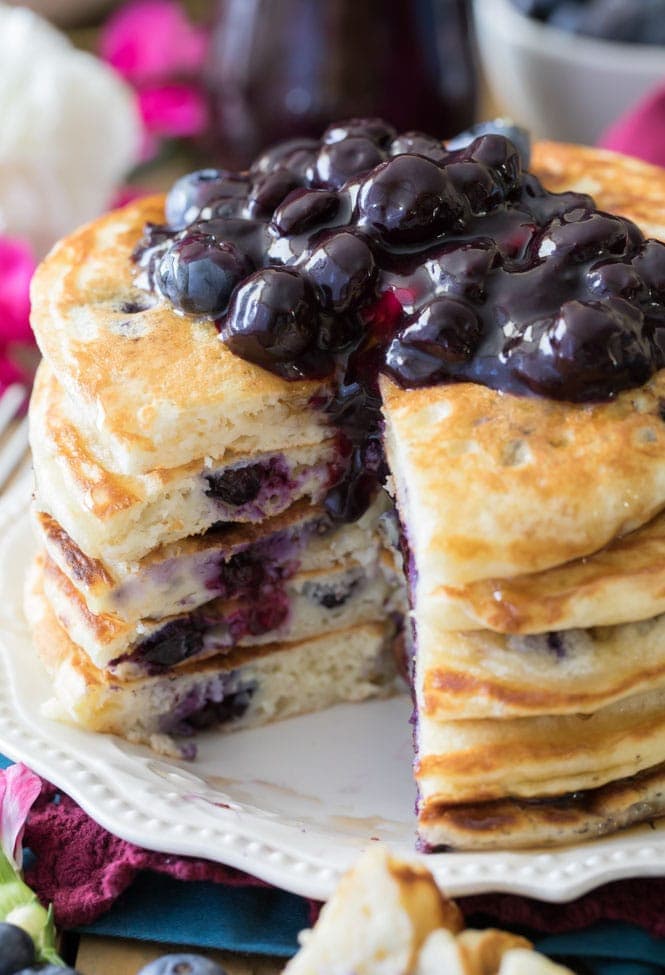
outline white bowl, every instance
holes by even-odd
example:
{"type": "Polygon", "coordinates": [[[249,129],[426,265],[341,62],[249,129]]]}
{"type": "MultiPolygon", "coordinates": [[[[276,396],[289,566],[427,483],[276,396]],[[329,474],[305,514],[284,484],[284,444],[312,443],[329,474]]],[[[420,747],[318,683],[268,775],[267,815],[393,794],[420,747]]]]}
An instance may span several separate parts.
{"type": "Polygon", "coordinates": [[[492,95],[500,110],[531,130],[535,136],[589,144],[595,142],[602,131],[658,82],[665,82],[665,46],[636,45],[585,37],[567,32],[532,19],[520,13],[509,0],[474,0],[474,14],[480,57],[492,95]]]}

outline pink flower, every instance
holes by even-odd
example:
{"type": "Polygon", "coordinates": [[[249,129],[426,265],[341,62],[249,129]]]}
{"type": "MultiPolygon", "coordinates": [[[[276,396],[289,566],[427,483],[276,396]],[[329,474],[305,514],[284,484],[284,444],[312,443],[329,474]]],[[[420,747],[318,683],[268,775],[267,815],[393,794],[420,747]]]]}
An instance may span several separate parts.
{"type": "Polygon", "coordinates": [[[28,813],[41,791],[41,779],[20,762],[0,771],[0,844],[7,857],[19,870],[22,864],[22,838],[28,813]]]}
{"type": "Polygon", "coordinates": [[[598,143],[602,147],[640,158],[656,165],[665,166],[665,84],[661,83],[617,120],[605,131],[598,143]]]}
{"type": "Polygon", "coordinates": [[[102,57],[130,82],[138,86],[160,79],[196,73],[205,58],[207,39],[205,31],[191,24],[176,0],[131,0],[111,16],[102,32],[100,46],[102,57]]]}
{"type": "Polygon", "coordinates": [[[151,136],[189,137],[198,135],[205,129],[208,119],[208,108],[203,92],[194,86],[182,83],[170,83],[154,86],[146,86],[138,91],[139,106],[147,133],[151,136]]]}
{"type": "Polygon", "coordinates": [[[30,301],[29,296],[29,284],[37,263],[28,244],[15,238],[0,237],[0,348],[5,348],[10,341],[29,342],[33,340],[29,322],[30,301]]]}

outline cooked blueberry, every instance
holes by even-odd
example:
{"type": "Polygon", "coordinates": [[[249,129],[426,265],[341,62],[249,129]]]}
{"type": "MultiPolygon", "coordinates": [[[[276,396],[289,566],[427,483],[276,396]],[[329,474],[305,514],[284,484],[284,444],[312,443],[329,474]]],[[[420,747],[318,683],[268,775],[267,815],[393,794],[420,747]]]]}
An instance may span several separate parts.
{"type": "Polygon", "coordinates": [[[486,166],[498,176],[507,192],[510,193],[518,187],[522,169],[522,164],[519,151],[513,143],[502,135],[494,134],[489,134],[478,137],[466,147],[460,151],[460,159],[481,163],[486,166]]]}
{"type": "Polygon", "coordinates": [[[478,137],[491,134],[502,136],[509,140],[518,151],[521,159],[522,168],[528,168],[530,161],[531,142],[529,132],[525,128],[516,125],[507,119],[497,118],[497,119],[481,122],[459,134],[445,143],[448,150],[455,150],[464,148],[469,145],[478,137]]]}
{"type": "Polygon", "coordinates": [[[317,347],[322,350],[333,353],[340,352],[347,349],[358,342],[364,333],[364,327],[357,316],[337,314],[331,315],[321,314],[319,329],[317,340],[317,347]]]}
{"type": "Polygon", "coordinates": [[[355,118],[341,122],[335,123],[326,129],[322,138],[323,144],[334,144],[350,137],[361,136],[384,148],[395,136],[395,128],[380,118],[355,118]]]}
{"type": "Polygon", "coordinates": [[[379,166],[362,182],[357,202],[359,221],[381,235],[389,244],[405,244],[421,242],[445,230],[460,229],[468,216],[468,208],[465,200],[455,189],[443,170],[434,163],[420,156],[406,154],[395,157],[379,166]]]}
{"type": "Polygon", "coordinates": [[[262,265],[269,238],[266,223],[260,220],[216,217],[195,224],[189,229],[192,234],[199,233],[211,236],[219,243],[230,243],[235,245],[241,253],[246,255],[254,268],[262,265]]]}
{"type": "Polygon", "coordinates": [[[377,268],[373,254],[366,241],[359,235],[343,230],[329,237],[318,247],[314,250],[304,266],[304,271],[315,286],[322,307],[337,312],[342,312],[359,303],[365,303],[372,297],[377,274],[377,268]]]}
{"type": "Polygon", "coordinates": [[[300,185],[300,181],[293,174],[286,170],[278,170],[259,176],[253,183],[248,200],[248,212],[250,216],[270,218],[274,211],[290,192],[294,190],[300,185]]]}
{"type": "Polygon", "coordinates": [[[35,948],[31,937],[24,929],[13,924],[5,922],[0,922],[0,975],[13,975],[21,969],[32,965],[35,960],[35,948]]]}
{"type": "Polygon", "coordinates": [[[559,313],[543,331],[535,355],[526,355],[516,366],[535,391],[557,398],[580,400],[594,400],[610,385],[616,391],[644,383],[651,372],[649,345],[643,334],[643,314],[622,298],[612,298],[601,302],[583,302],[576,300],[565,302],[559,313]]]}
{"type": "Polygon", "coordinates": [[[633,266],[647,286],[661,299],[665,299],[665,243],[651,239],[646,241],[640,252],[632,261],[633,266]]]}
{"type": "Polygon", "coordinates": [[[300,234],[331,221],[337,213],[340,201],[337,194],[328,190],[316,189],[298,189],[290,193],[274,213],[272,224],[280,233],[288,236],[300,234]]]}
{"type": "Polygon", "coordinates": [[[357,591],[365,579],[363,569],[349,570],[338,580],[334,582],[306,582],[303,587],[303,593],[309,600],[327,609],[335,609],[344,605],[357,591]]]}
{"type": "Polygon", "coordinates": [[[445,364],[453,364],[462,363],[472,358],[476,351],[482,336],[483,327],[481,322],[473,308],[466,302],[454,297],[447,296],[434,299],[422,308],[407,327],[399,334],[403,345],[412,346],[440,360],[445,364]]]}
{"type": "Polygon", "coordinates": [[[448,152],[442,142],[424,133],[416,131],[409,131],[399,135],[394,139],[389,148],[389,155],[394,156],[401,154],[415,154],[423,156],[436,162],[440,162],[448,156],[448,152]]]}
{"type": "Polygon", "coordinates": [[[248,273],[250,266],[246,258],[234,244],[228,242],[218,243],[211,235],[193,234],[173,243],[162,257],[156,270],[156,284],[161,293],[177,308],[186,313],[203,315],[218,316],[224,311],[234,288],[248,273]]]}
{"type": "Polygon", "coordinates": [[[223,170],[209,168],[187,174],[176,181],[166,197],[165,208],[166,217],[170,226],[176,229],[182,229],[197,218],[202,208],[219,196],[219,189],[222,181],[228,174],[223,170]]]}
{"type": "Polygon", "coordinates": [[[460,245],[445,245],[437,252],[427,259],[425,266],[438,291],[460,294],[478,300],[484,297],[486,279],[491,269],[501,263],[501,256],[494,241],[482,239],[460,245]]]}
{"type": "Polygon", "coordinates": [[[626,264],[615,262],[593,264],[587,275],[587,281],[590,291],[595,295],[602,297],[614,295],[632,300],[645,290],[645,286],[639,274],[635,268],[626,264]]]}
{"type": "Polygon", "coordinates": [[[206,475],[206,479],[209,486],[205,492],[207,496],[234,506],[240,506],[256,499],[260,491],[266,472],[266,465],[261,463],[240,466],[206,475]]]}
{"type": "Polygon", "coordinates": [[[174,619],[162,627],[156,632],[141,642],[139,648],[142,659],[148,663],[162,667],[169,667],[184,660],[197,655],[203,648],[203,624],[195,618],[187,619],[174,619]]]}
{"type": "Polygon", "coordinates": [[[356,521],[368,508],[378,489],[378,469],[380,465],[376,441],[369,441],[366,445],[354,447],[349,466],[343,479],[329,491],[324,502],[324,507],[333,521],[344,523],[356,521]]]}
{"type": "Polygon", "coordinates": [[[319,148],[318,140],[300,137],[283,141],[271,147],[261,154],[252,164],[250,171],[252,176],[266,173],[281,169],[286,169],[290,171],[294,171],[288,163],[293,163],[294,158],[301,155],[310,159],[314,157],[319,148]]]}
{"type": "Polygon", "coordinates": [[[538,246],[538,258],[557,258],[579,264],[604,255],[624,257],[633,255],[641,243],[641,235],[633,223],[624,219],[599,212],[578,211],[574,210],[560,219],[555,219],[543,234],[538,246]]]}
{"type": "Polygon", "coordinates": [[[416,387],[430,385],[437,382],[442,375],[443,363],[439,358],[431,355],[417,348],[417,346],[404,343],[400,337],[395,337],[386,349],[384,369],[399,384],[404,387],[416,387]]]}
{"type": "Polygon", "coordinates": [[[137,975],[226,975],[226,971],[219,964],[198,954],[180,953],[164,955],[141,968],[137,975]]]}
{"type": "Polygon", "coordinates": [[[293,270],[284,268],[268,268],[251,275],[235,292],[226,319],[221,330],[221,338],[233,352],[251,361],[269,368],[279,363],[292,363],[314,344],[318,328],[318,311],[312,287],[302,276],[293,270]]]}
{"type": "Polygon", "coordinates": [[[364,136],[349,136],[341,141],[330,144],[323,145],[318,155],[315,166],[309,179],[312,184],[339,189],[351,178],[369,172],[385,160],[385,154],[374,142],[364,136]]]}
{"type": "Polygon", "coordinates": [[[466,197],[474,214],[483,214],[504,201],[504,192],[503,188],[487,167],[479,163],[468,161],[463,161],[449,164],[445,168],[446,174],[456,189],[466,197]]]}

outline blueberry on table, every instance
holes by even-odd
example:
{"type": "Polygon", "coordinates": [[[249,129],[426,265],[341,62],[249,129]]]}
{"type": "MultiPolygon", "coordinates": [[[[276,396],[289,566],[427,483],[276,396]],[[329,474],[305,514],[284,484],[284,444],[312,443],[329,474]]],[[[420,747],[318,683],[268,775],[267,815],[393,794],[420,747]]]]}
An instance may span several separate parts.
{"type": "Polygon", "coordinates": [[[318,310],[312,287],[299,272],[285,268],[265,268],[250,276],[235,292],[220,334],[222,339],[233,352],[251,361],[269,368],[279,363],[292,363],[314,344],[318,327],[318,310]]]}
{"type": "Polygon", "coordinates": [[[211,200],[218,198],[221,183],[227,173],[223,170],[209,168],[187,174],[176,181],[166,197],[165,211],[168,224],[175,229],[182,229],[196,219],[201,209],[207,205],[211,200]]]}
{"type": "Polygon", "coordinates": [[[361,183],[357,204],[359,223],[372,228],[389,244],[400,245],[420,243],[441,232],[461,229],[469,215],[468,202],[455,188],[442,169],[435,163],[418,155],[405,154],[395,157],[376,168],[361,183]]]}
{"type": "Polygon", "coordinates": [[[13,975],[21,969],[32,965],[35,960],[35,948],[31,937],[22,927],[6,922],[0,922],[0,975],[13,975]]]}
{"type": "Polygon", "coordinates": [[[165,955],[151,962],[140,970],[136,975],[226,975],[225,970],[217,963],[200,955],[192,954],[178,954],[165,955]]]}
{"type": "Polygon", "coordinates": [[[250,266],[244,254],[231,242],[219,242],[209,234],[194,233],[172,243],[165,251],[156,269],[155,282],[158,289],[177,309],[190,314],[217,316],[226,309],[233,289],[249,272],[250,266]]]}

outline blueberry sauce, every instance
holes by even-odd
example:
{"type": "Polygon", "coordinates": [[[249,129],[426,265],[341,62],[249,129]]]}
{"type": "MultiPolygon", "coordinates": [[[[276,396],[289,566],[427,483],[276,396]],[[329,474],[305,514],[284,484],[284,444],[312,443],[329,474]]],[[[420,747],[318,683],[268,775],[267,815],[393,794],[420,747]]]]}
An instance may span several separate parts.
{"type": "Polygon", "coordinates": [[[448,148],[422,132],[397,133],[378,119],[355,119],[330,126],[321,141],[293,140],[265,152],[245,174],[207,169],[178,180],[166,199],[166,226],[149,225],[134,257],[140,268],[139,282],[183,311],[215,320],[221,340],[236,354],[288,379],[329,379],[336,392],[322,404],[348,441],[349,467],[329,501],[329,512],[338,519],[352,519],[367,506],[371,487],[383,474],[377,377],[382,371],[407,388],[466,380],[519,395],[537,395],[574,402],[603,401],[644,382],[665,363],[665,244],[645,238],[631,221],[599,211],[584,193],[550,193],[523,166],[529,150],[523,132],[490,131],[486,124],[453,140],[448,148]]]}
{"type": "MultiPolygon", "coordinates": [[[[195,685],[169,713],[162,716],[159,729],[161,733],[185,737],[193,735],[200,730],[240,718],[246,713],[257,685],[254,680],[242,680],[237,672],[232,671],[228,674],[216,676],[207,681],[195,685]]],[[[195,757],[191,750],[184,757],[195,757]]]]}

